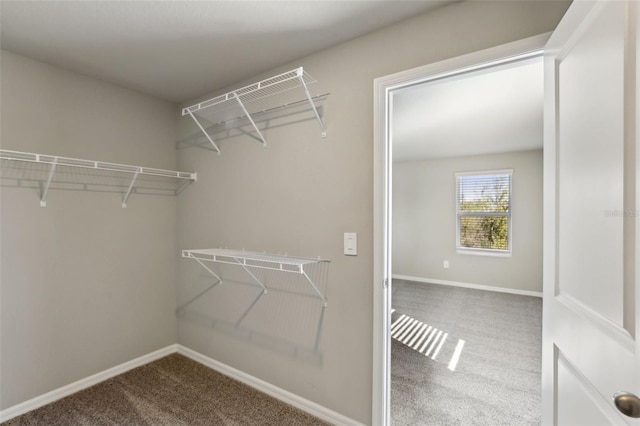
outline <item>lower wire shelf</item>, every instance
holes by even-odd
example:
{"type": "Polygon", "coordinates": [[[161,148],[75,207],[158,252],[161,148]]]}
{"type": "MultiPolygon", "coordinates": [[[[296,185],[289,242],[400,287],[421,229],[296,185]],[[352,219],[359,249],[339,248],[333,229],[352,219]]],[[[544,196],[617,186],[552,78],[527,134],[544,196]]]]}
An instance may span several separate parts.
{"type": "Polygon", "coordinates": [[[196,249],[192,250],[182,250],[182,257],[192,259],[199,263],[203,268],[221,282],[223,279],[203,262],[215,262],[240,266],[263,290],[263,294],[267,294],[267,289],[261,281],[251,272],[251,268],[265,269],[284,272],[301,274],[309,284],[325,307],[327,306],[327,301],[325,297],[310,277],[305,270],[305,266],[325,262],[330,262],[330,260],[318,258],[317,259],[294,257],[242,250],[222,249],[196,249]]]}

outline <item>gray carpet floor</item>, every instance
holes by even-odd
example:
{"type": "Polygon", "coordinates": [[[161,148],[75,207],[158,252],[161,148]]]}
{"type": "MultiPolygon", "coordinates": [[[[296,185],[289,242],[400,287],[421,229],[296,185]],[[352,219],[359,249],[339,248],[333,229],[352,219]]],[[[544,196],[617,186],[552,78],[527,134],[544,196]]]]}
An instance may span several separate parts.
{"type": "Polygon", "coordinates": [[[3,425],[168,425],[174,426],[187,425],[325,425],[327,424],[297,409],[178,354],[173,354],[166,357],[113,378],[48,405],[3,423],[3,425]]]}
{"type": "Polygon", "coordinates": [[[529,425],[540,424],[541,360],[541,326],[542,302],[540,298],[462,288],[394,280],[392,304],[395,310],[392,316],[392,323],[400,324],[402,315],[415,321],[392,340],[391,397],[391,416],[393,425],[529,425]],[[425,345],[428,326],[442,333],[433,336],[429,344],[425,345]],[[459,359],[454,368],[450,370],[456,349],[460,344],[459,359]]]}

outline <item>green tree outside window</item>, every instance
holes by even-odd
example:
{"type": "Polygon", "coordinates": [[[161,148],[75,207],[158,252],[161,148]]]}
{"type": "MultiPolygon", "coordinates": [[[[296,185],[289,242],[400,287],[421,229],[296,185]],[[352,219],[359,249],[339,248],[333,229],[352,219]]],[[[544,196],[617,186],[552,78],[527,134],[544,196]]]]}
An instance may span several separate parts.
{"type": "Polygon", "coordinates": [[[457,231],[458,238],[457,245],[459,249],[478,249],[510,252],[511,204],[511,183],[512,171],[498,171],[500,172],[460,173],[456,175],[457,191],[457,231]]]}

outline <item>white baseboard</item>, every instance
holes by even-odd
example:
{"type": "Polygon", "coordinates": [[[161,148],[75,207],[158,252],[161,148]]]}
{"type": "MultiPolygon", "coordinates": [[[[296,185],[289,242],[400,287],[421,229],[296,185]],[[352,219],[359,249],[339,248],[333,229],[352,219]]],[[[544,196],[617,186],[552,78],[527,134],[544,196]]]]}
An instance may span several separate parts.
{"type": "Polygon", "coordinates": [[[435,279],[415,277],[402,275],[393,274],[392,279],[400,279],[410,281],[442,285],[454,286],[489,291],[498,292],[521,295],[537,297],[542,297],[542,292],[538,292],[491,286],[476,284],[451,281],[435,279]]]}
{"type": "Polygon", "coordinates": [[[177,345],[174,344],[150,353],[116,366],[90,376],[44,394],[0,411],[0,423],[43,406],[87,388],[109,379],[123,373],[161,358],[177,351],[177,345]]]}
{"type": "Polygon", "coordinates": [[[0,423],[36,409],[133,369],[144,365],[176,352],[217,371],[310,414],[333,424],[343,426],[363,426],[362,424],[341,414],[250,375],[178,344],[174,344],[95,374],[16,405],[0,411],[0,423]]]}
{"type": "Polygon", "coordinates": [[[271,384],[227,365],[206,356],[181,345],[178,345],[178,353],[217,371],[229,377],[252,387],[257,390],[295,407],[329,423],[342,426],[363,426],[362,424],[341,414],[271,384]]]}

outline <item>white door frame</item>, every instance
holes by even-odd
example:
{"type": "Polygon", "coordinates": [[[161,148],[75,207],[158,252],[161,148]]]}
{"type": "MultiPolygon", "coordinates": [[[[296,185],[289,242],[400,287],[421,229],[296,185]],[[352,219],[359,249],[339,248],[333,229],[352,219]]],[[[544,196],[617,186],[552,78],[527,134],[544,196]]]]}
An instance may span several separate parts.
{"type": "Polygon", "coordinates": [[[391,302],[390,290],[391,274],[391,196],[392,162],[390,118],[391,114],[391,95],[394,90],[491,66],[541,54],[550,33],[536,36],[439,62],[374,79],[374,224],[373,343],[372,425],[390,425],[390,356],[391,340],[389,331],[391,302]]]}

